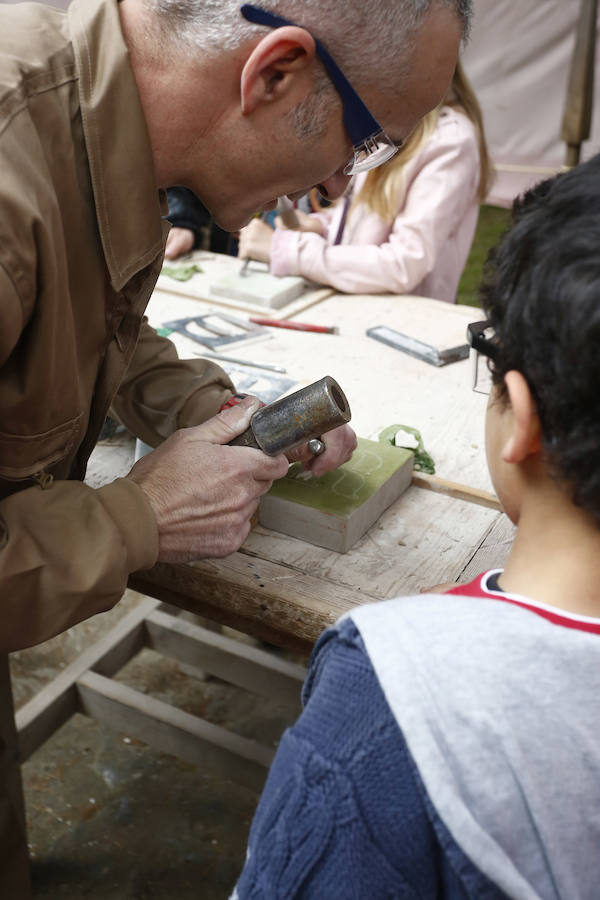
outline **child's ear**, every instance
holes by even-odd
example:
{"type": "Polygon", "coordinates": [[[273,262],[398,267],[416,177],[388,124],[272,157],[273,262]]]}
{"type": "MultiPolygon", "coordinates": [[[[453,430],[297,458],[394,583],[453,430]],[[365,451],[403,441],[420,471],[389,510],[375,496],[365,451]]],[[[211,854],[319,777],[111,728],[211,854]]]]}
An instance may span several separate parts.
{"type": "Polygon", "coordinates": [[[512,463],[521,463],[529,456],[539,452],[541,445],[541,428],[534,400],[526,380],[520,372],[513,370],[507,373],[504,380],[508,394],[512,415],[512,424],[511,433],[502,449],[502,457],[505,462],[512,463]]]}
{"type": "Polygon", "coordinates": [[[277,99],[289,90],[295,75],[309,67],[314,59],[316,47],[312,35],[304,29],[297,26],[285,26],[276,29],[261,40],[254,48],[245,63],[241,74],[240,87],[242,113],[246,115],[251,114],[261,102],[270,102],[277,99]]]}

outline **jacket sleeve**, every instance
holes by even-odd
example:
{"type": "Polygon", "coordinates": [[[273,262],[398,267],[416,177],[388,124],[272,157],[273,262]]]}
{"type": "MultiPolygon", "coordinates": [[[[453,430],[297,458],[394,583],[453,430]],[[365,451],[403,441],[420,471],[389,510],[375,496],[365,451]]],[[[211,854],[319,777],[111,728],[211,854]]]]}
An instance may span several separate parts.
{"type": "MultiPolygon", "coordinates": [[[[158,554],[158,533],[153,512],[141,489],[130,480],[120,479],[97,490],[79,482],[55,481],[46,489],[34,486],[3,497],[0,503],[0,652],[9,652],[41,642],[82,620],[112,607],[122,596],[131,572],[154,565],[158,554]]],[[[0,361],[4,361],[17,345],[27,313],[14,283],[0,264],[0,295],[4,321],[0,331],[0,361]]],[[[2,433],[5,442],[10,437],[2,433]]]]}
{"type": "MultiPolygon", "coordinates": [[[[479,178],[479,154],[474,128],[465,116],[457,116],[448,128],[442,120],[436,130],[419,154],[407,163],[408,187],[403,207],[399,210],[390,234],[384,243],[344,243],[332,247],[327,240],[315,234],[276,230],[272,243],[271,272],[277,275],[298,275],[347,293],[410,293],[433,269],[440,254],[444,253],[446,243],[470,207],[476,203],[479,178]]],[[[354,213],[361,216],[361,209],[354,213]]]]}
{"type": "Polygon", "coordinates": [[[153,513],[141,489],[129,479],[118,479],[105,487],[94,489],[79,482],[57,481],[45,490],[35,486],[9,496],[0,502],[0,652],[9,652],[39,643],[100,612],[110,609],[122,597],[130,572],[153,566],[158,554],[158,533],[153,513]]]}
{"type": "Polygon", "coordinates": [[[179,359],[173,342],[161,336],[144,320],[135,353],[112,406],[115,414],[130,431],[151,446],[156,446],[177,429],[198,424],[215,415],[234,390],[233,383],[227,374],[212,361],[200,359],[179,359]]]}

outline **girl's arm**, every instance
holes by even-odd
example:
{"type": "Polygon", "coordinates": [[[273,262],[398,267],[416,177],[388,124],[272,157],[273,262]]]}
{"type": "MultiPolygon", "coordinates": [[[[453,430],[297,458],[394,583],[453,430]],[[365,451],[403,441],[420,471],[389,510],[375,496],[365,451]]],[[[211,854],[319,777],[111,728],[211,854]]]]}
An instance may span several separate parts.
{"type": "Polygon", "coordinates": [[[357,214],[369,217],[362,222],[349,221],[349,226],[361,232],[360,242],[331,246],[326,239],[314,234],[280,231],[275,234],[271,249],[271,272],[278,275],[297,274],[347,293],[411,293],[434,268],[443,254],[449,251],[448,243],[467,212],[478,204],[479,158],[475,129],[465,115],[451,114],[441,118],[436,131],[419,154],[407,163],[408,189],[404,208],[399,211],[391,229],[385,235],[385,227],[377,215],[358,210],[357,214]],[[372,233],[373,241],[368,243],[369,229],[372,233]]]}

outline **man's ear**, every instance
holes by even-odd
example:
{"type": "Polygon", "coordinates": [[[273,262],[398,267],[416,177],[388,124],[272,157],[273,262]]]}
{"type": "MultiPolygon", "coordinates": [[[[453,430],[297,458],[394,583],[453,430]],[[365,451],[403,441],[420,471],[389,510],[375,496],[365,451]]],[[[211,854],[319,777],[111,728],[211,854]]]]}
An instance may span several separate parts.
{"type": "Polygon", "coordinates": [[[520,372],[513,370],[507,373],[504,379],[511,408],[512,420],[511,432],[503,447],[502,458],[506,463],[521,463],[529,456],[534,455],[539,452],[541,445],[541,429],[535,403],[526,379],[520,372]]]}
{"type": "Polygon", "coordinates": [[[285,26],[276,29],[261,40],[253,49],[242,70],[240,85],[242,114],[247,115],[252,113],[261,102],[270,102],[284,95],[290,88],[295,75],[303,72],[311,65],[315,55],[315,42],[309,32],[297,26],[285,26]]]}

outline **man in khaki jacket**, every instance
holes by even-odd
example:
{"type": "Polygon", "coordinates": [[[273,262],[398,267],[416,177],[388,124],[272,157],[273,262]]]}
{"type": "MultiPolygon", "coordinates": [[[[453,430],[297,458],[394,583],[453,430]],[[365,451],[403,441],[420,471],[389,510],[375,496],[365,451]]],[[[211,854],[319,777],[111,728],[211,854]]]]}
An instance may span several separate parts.
{"type": "MultiPolygon", "coordinates": [[[[287,468],[287,459],[223,445],[246,428],[256,400],[218,413],[235,389],[225,373],[208,360],[179,360],[172,345],[149,327],[142,316],[161,266],[166,235],[164,188],[174,184],[190,186],[224,229],[236,230],[283,195],[299,196],[315,185],[332,200],[345,190],[353,160],[377,164],[444,95],[469,18],[468,0],[400,0],[392,5],[384,0],[272,0],[270,10],[291,20],[263,21],[231,0],[161,0],[75,0],[66,12],[30,4],[0,6],[0,653],[37,643],[118,602],[131,572],[155,563],[226,555],[242,545],[259,498],[287,468]],[[111,404],[126,427],[157,449],[134,466],[129,475],[97,490],[83,484],[87,462],[111,404]],[[314,34],[324,41],[369,108],[370,120],[329,65],[314,34]],[[360,147],[375,116],[389,134],[360,147]]],[[[27,897],[23,833],[17,794],[0,789],[0,897],[27,897]]],[[[337,466],[351,456],[356,437],[346,425],[327,435],[327,452],[310,463],[315,476],[337,466]]],[[[0,764],[6,746],[0,734],[0,764]]]]}

